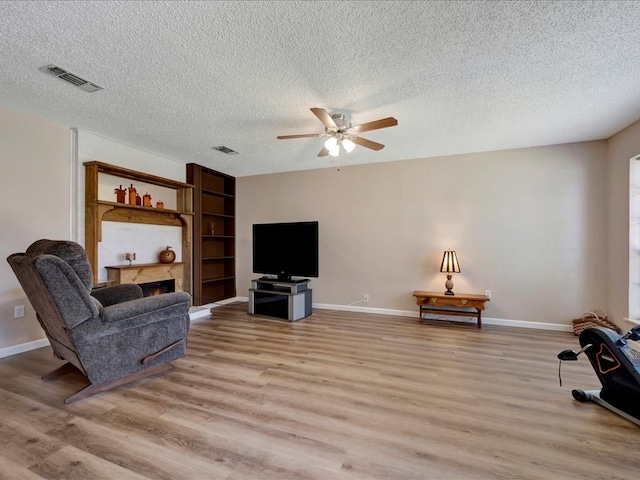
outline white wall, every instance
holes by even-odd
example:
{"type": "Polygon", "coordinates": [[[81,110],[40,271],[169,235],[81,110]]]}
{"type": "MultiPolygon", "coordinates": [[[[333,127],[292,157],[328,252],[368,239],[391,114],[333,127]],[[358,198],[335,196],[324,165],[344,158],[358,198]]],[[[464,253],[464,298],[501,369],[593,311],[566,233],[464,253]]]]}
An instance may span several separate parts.
{"type": "Polygon", "coordinates": [[[588,310],[606,307],[606,208],[606,142],[585,143],[347,167],[237,178],[237,287],[239,296],[248,290],[252,276],[251,224],[264,222],[318,220],[320,224],[320,276],[312,281],[315,303],[346,305],[369,293],[371,307],[417,312],[413,290],[444,291],[445,276],[438,271],[444,249],[456,249],[463,273],[454,276],[455,292],[481,293],[490,288],[493,298],[483,316],[511,320],[565,324],[588,310]]]}
{"type": "Polygon", "coordinates": [[[0,163],[2,167],[0,177],[0,223],[2,230],[2,240],[0,244],[0,341],[0,350],[42,339],[46,336],[35,319],[35,314],[6,259],[12,253],[25,251],[30,244],[41,238],[58,239],[71,239],[71,211],[70,200],[71,184],[70,141],[69,128],[49,123],[37,118],[0,107],[0,163]],[[21,319],[14,319],[14,309],[15,305],[26,305],[26,316],[21,319]]]}

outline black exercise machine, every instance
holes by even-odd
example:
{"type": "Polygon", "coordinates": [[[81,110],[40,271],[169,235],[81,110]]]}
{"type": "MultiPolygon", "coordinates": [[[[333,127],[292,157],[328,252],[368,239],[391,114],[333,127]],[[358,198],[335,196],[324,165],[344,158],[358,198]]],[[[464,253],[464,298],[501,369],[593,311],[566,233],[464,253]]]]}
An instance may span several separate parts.
{"type": "Polygon", "coordinates": [[[640,425],[640,354],[627,344],[627,340],[640,341],[640,325],[635,327],[622,336],[609,329],[601,327],[588,328],[582,331],[579,336],[579,342],[582,347],[580,351],[566,350],[559,353],[560,364],[566,360],[576,360],[581,353],[586,353],[603,387],[599,390],[584,391],[576,388],[572,392],[574,399],[581,402],[592,401],[601,405],[635,423],[640,425]]]}

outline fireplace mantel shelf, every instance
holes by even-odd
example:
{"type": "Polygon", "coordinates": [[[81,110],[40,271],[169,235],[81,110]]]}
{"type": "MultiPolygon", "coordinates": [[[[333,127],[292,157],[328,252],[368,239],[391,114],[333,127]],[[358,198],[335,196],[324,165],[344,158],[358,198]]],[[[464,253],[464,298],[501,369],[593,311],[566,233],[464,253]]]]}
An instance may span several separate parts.
{"type": "Polygon", "coordinates": [[[133,269],[149,268],[158,267],[166,267],[174,265],[183,265],[185,262],[173,262],[168,264],[158,263],[137,264],[127,265],[129,264],[117,265],[107,266],[104,268],[111,269],[120,269],[118,270],[133,269]]]}
{"type": "Polygon", "coordinates": [[[175,262],[171,263],[158,263],[106,266],[108,277],[107,284],[135,283],[138,284],[175,279],[175,291],[183,291],[184,262],[175,262]]]}

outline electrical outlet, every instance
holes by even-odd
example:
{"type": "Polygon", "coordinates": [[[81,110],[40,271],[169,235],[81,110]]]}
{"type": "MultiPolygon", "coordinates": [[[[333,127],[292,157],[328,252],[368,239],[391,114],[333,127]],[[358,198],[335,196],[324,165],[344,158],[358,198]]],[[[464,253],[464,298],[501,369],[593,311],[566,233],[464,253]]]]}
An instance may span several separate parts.
{"type": "Polygon", "coordinates": [[[14,311],[14,318],[20,318],[24,317],[25,314],[24,305],[18,305],[20,306],[15,306],[14,311]]]}
{"type": "Polygon", "coordinates": [[[489,298],[490,300],[491,298],[491,290],[485,290],[485,296],[489,298]]]}
{"type": "Polygon", "coordinates": [[[365,294],[367,293],[363,294],[363,299],[364,303],[368,303],[369,301],[369,294],[365,294]]]}

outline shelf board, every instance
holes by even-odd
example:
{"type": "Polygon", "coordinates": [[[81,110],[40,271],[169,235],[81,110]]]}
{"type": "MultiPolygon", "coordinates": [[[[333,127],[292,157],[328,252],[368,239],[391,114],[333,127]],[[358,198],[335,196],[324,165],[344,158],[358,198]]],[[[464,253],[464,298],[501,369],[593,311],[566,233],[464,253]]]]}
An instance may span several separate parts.
{"type": "Polygon", "coordinates": [[[229,235],[213,235],[203,234],[202,236],[203,238],[214,239],[235,239],[235,236],[229,235]]]}
{"type": "Polygon", "coordinates": [[[190,215],[194,215],[193,212],[189,212],[170,209],[162,208],[147,207],[141,206],[102,200],[97,200],[96,203],[100,205],[111,206],[115,208],[121,208],[142,211],[146,211],[159,213],[164,214],[190,215]]]}
{"type": "Polygon", "coordinates": [[[228,194],[210,189],[202,188],[202,193],[205,194],[211,195],[228,198],[231,199],[235,198],[234,195],[228,194]]]}
{"type": "Polygon", "coordinates": [[[160,268],[166,267],[170,267],[173,265],[184,265],[184,262],[174,262],[170,263],[146,263],[144,264],[140,263],[136,264],[136,263],[120,265],[106,266],[103,268],[110,269],[118,270],[137,269],[160,268]]]}
{"type": "Polygon", "coordinates": [[[215,297],[209,298],[204,298],[202,301],[202,305],[204,305],[216,303],[220,301],[229,299],[230,297],[226,295],[220,295],[215,297]]]}
{"type": "Polygon", "coordinates": [[[205,216],[213,216],[227,218],[228,218],[232,219],[236,217],[234,215],[230,215],[218,213],[210,212],[204,212],[203,210],[202,215],[205,216]]]}
{"type": "Polygon", "coordinates": [[[210,261],[234,259],[236,257],[234,256],[219,256],[215,257],[203,257],[202,260],[205,261],[210,261]]]}
{"type": "Polygon", "coordinates": [[[227,276],[225,277],[218,277],[214,278],[202,279],[202,283],[210,283],[236,279],[235,278],[234,276],[227,276]]]}
{"type": "Polygon", "coordinates": [[[91,166],[96,166],[98,172],[147,183],[173,189],[192,189],[196,187],[192,184],[189,184],[145,173],[134,171],[126,168],[108,164],[97,161],[83,162],[84,167],[91,166]]]}
{"type": "Polygon", "coordinates": [[[297,295],[304,292],[292,292],[289,288],[277,287],[276,288],[270,289],[251,289],[253,292],[269,294],[276,295],[280,294],[283,295],[290,295],[292,296],[297,295]]]}

